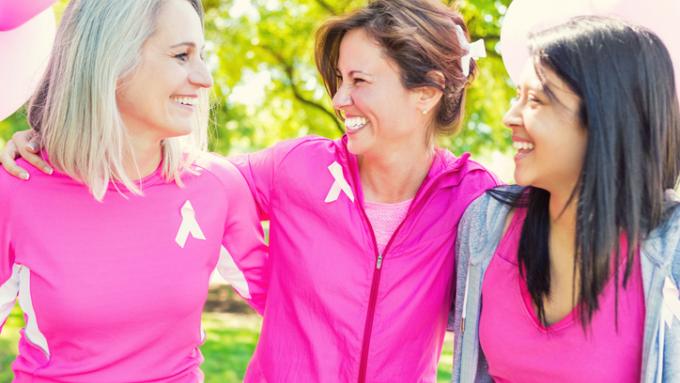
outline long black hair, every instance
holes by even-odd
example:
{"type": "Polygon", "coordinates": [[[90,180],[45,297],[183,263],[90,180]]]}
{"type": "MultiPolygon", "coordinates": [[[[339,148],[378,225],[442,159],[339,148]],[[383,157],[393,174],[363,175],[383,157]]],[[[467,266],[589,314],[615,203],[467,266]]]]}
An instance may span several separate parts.
{"type": "MultiPolygon", "coordinates": [[[[530,48],[538,74],[547,69],[553,71],[580,97],[580,121],[587,133],[587,146],[579,180],[568,203],[577,202],[574,270],[578,275],[578,309],[581,322],[585,329],[598,309],[598,298],[613,271],[618,286],[621,258],[619,245],[621,236],[628,240],[623,281],[626,286],[640,241],[664,220],[664,190],[677,188],[680,169],[680,115],[672,62],[669,53],[659,37],[647,29],[613,18],[586,16],[572,19],[563,24],[530,36],[530,48]]],[[[520,272],[525,279],[540,320],[546,325],[543,300],[551,294],[549,246],[550,224],[549,208],[550,192],[530,185],[519,193],[497,188],[488,193],[496,199],[511,206],[527,208],[527,216],[522,229],[518,257],[520,272]]]]}

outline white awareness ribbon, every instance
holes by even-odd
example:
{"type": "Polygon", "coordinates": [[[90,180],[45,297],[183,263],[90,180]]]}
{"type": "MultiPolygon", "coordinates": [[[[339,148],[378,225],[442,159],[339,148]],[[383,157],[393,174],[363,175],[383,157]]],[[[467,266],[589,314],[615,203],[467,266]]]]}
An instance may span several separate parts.
{"type": "Polygon", "coordinates": [[[470,43],[465,35],[465,33],[460,25],[456,25],[455,28],[458,39],[461,46],[467,53],[461,57],[461,66],[463,73],[466,77],[469,76],[471,63],[472,58],[476,60],[480,58],[486,57],[486,51],[483,38],[471,43],[470,43]]]}
{"type": "Polygon", "coordinates": [[[205,240],[206,239],[195,217],[195,210],[188,199],[184,204],[181,209],[182,221],[175,239],[176,243],[183,249],[190,234],[195,239],[205,240]]]}
{"type": "Polygon", "coordinates": [[[324,202],[328,203],[333,202],[337,200],[339,196],[341,191],[344,192],[351,201],[354,202],[354,196],[352,190],[350,186],[345,179],[343,173],[343,169],[337,161],[334,161],[328,168],[330,172],[334,179],[334,182],[331,187],[326,197],[324,202]]]}
{"type": "Polygon", "coordinates": [[[663,289],[662,318],[663,323],[670,328],[674,317],[680,322],[680,292],[676,286],[673,283],[669,277],[666,277],[663,289]]]}

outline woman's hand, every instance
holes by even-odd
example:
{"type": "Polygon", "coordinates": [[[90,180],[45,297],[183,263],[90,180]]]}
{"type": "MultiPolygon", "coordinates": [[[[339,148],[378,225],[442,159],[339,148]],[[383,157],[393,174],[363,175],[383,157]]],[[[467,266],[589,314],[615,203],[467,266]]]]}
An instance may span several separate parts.
{"type": "Polygon", "coordinates": [[[15,132],[10,141],[8,141],[0,154],[0,162],[5,170],[14,176],[21,179],[28,180],[30,175],[26,170],[18,166],[15,161],[16,157],[21,157],[34,166],[47,174],[52,174],[53,170],[38,154],[41,150],[40,143],[40,136],[30,129],[22,131],[15,132]]]}

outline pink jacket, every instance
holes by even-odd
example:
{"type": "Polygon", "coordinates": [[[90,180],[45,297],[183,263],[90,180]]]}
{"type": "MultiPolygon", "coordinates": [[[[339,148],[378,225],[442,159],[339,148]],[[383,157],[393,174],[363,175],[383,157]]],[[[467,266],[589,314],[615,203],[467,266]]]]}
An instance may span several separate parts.
{"type": "Polygon", "coordinates": [[[467,205],[487,189],[496,185],[496,179],[480,165],[470,160],[467,154],[457,158],[447,151],[438,150],[431,168],[402,223],[391,238],[382,255],[378,253],[372,229],[364,211],[357,161],[346,149],[346,138],[336,141],[318,137],[306,137],[284,142],[264,151],[232,159],[248,182],[263,219],[270,219],[269,284],[260,339],[245,378],[247,382],[434,382],[453,295],[454,251],[457,225],[467,205]]]}

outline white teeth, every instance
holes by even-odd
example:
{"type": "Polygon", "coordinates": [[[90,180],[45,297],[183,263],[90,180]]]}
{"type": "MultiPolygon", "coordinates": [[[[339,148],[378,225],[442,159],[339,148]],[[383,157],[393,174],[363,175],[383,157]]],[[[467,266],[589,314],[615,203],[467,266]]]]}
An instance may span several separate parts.
{"type": "Polygon", "coordinates": [[[513,146],[514,149],[519,150],[533,150],[534,148],[534,144],[527,142],[514,141],[512,146],[513,146]]]}
{"type": "Polygon", "coordinates": [[[178,103],[185,105],[193,106],[197,105],[198,101],[198,99],[197,98],[185,97],[172,97],[172,100],[178,103]]]}
{"type": "Polygon", "coordinates": [[[356,130],[363,127],[367,123],[367,119],[362,117],[351,117],[345,119],[345,124],[346,128],[352,130],[356,130]]]}

